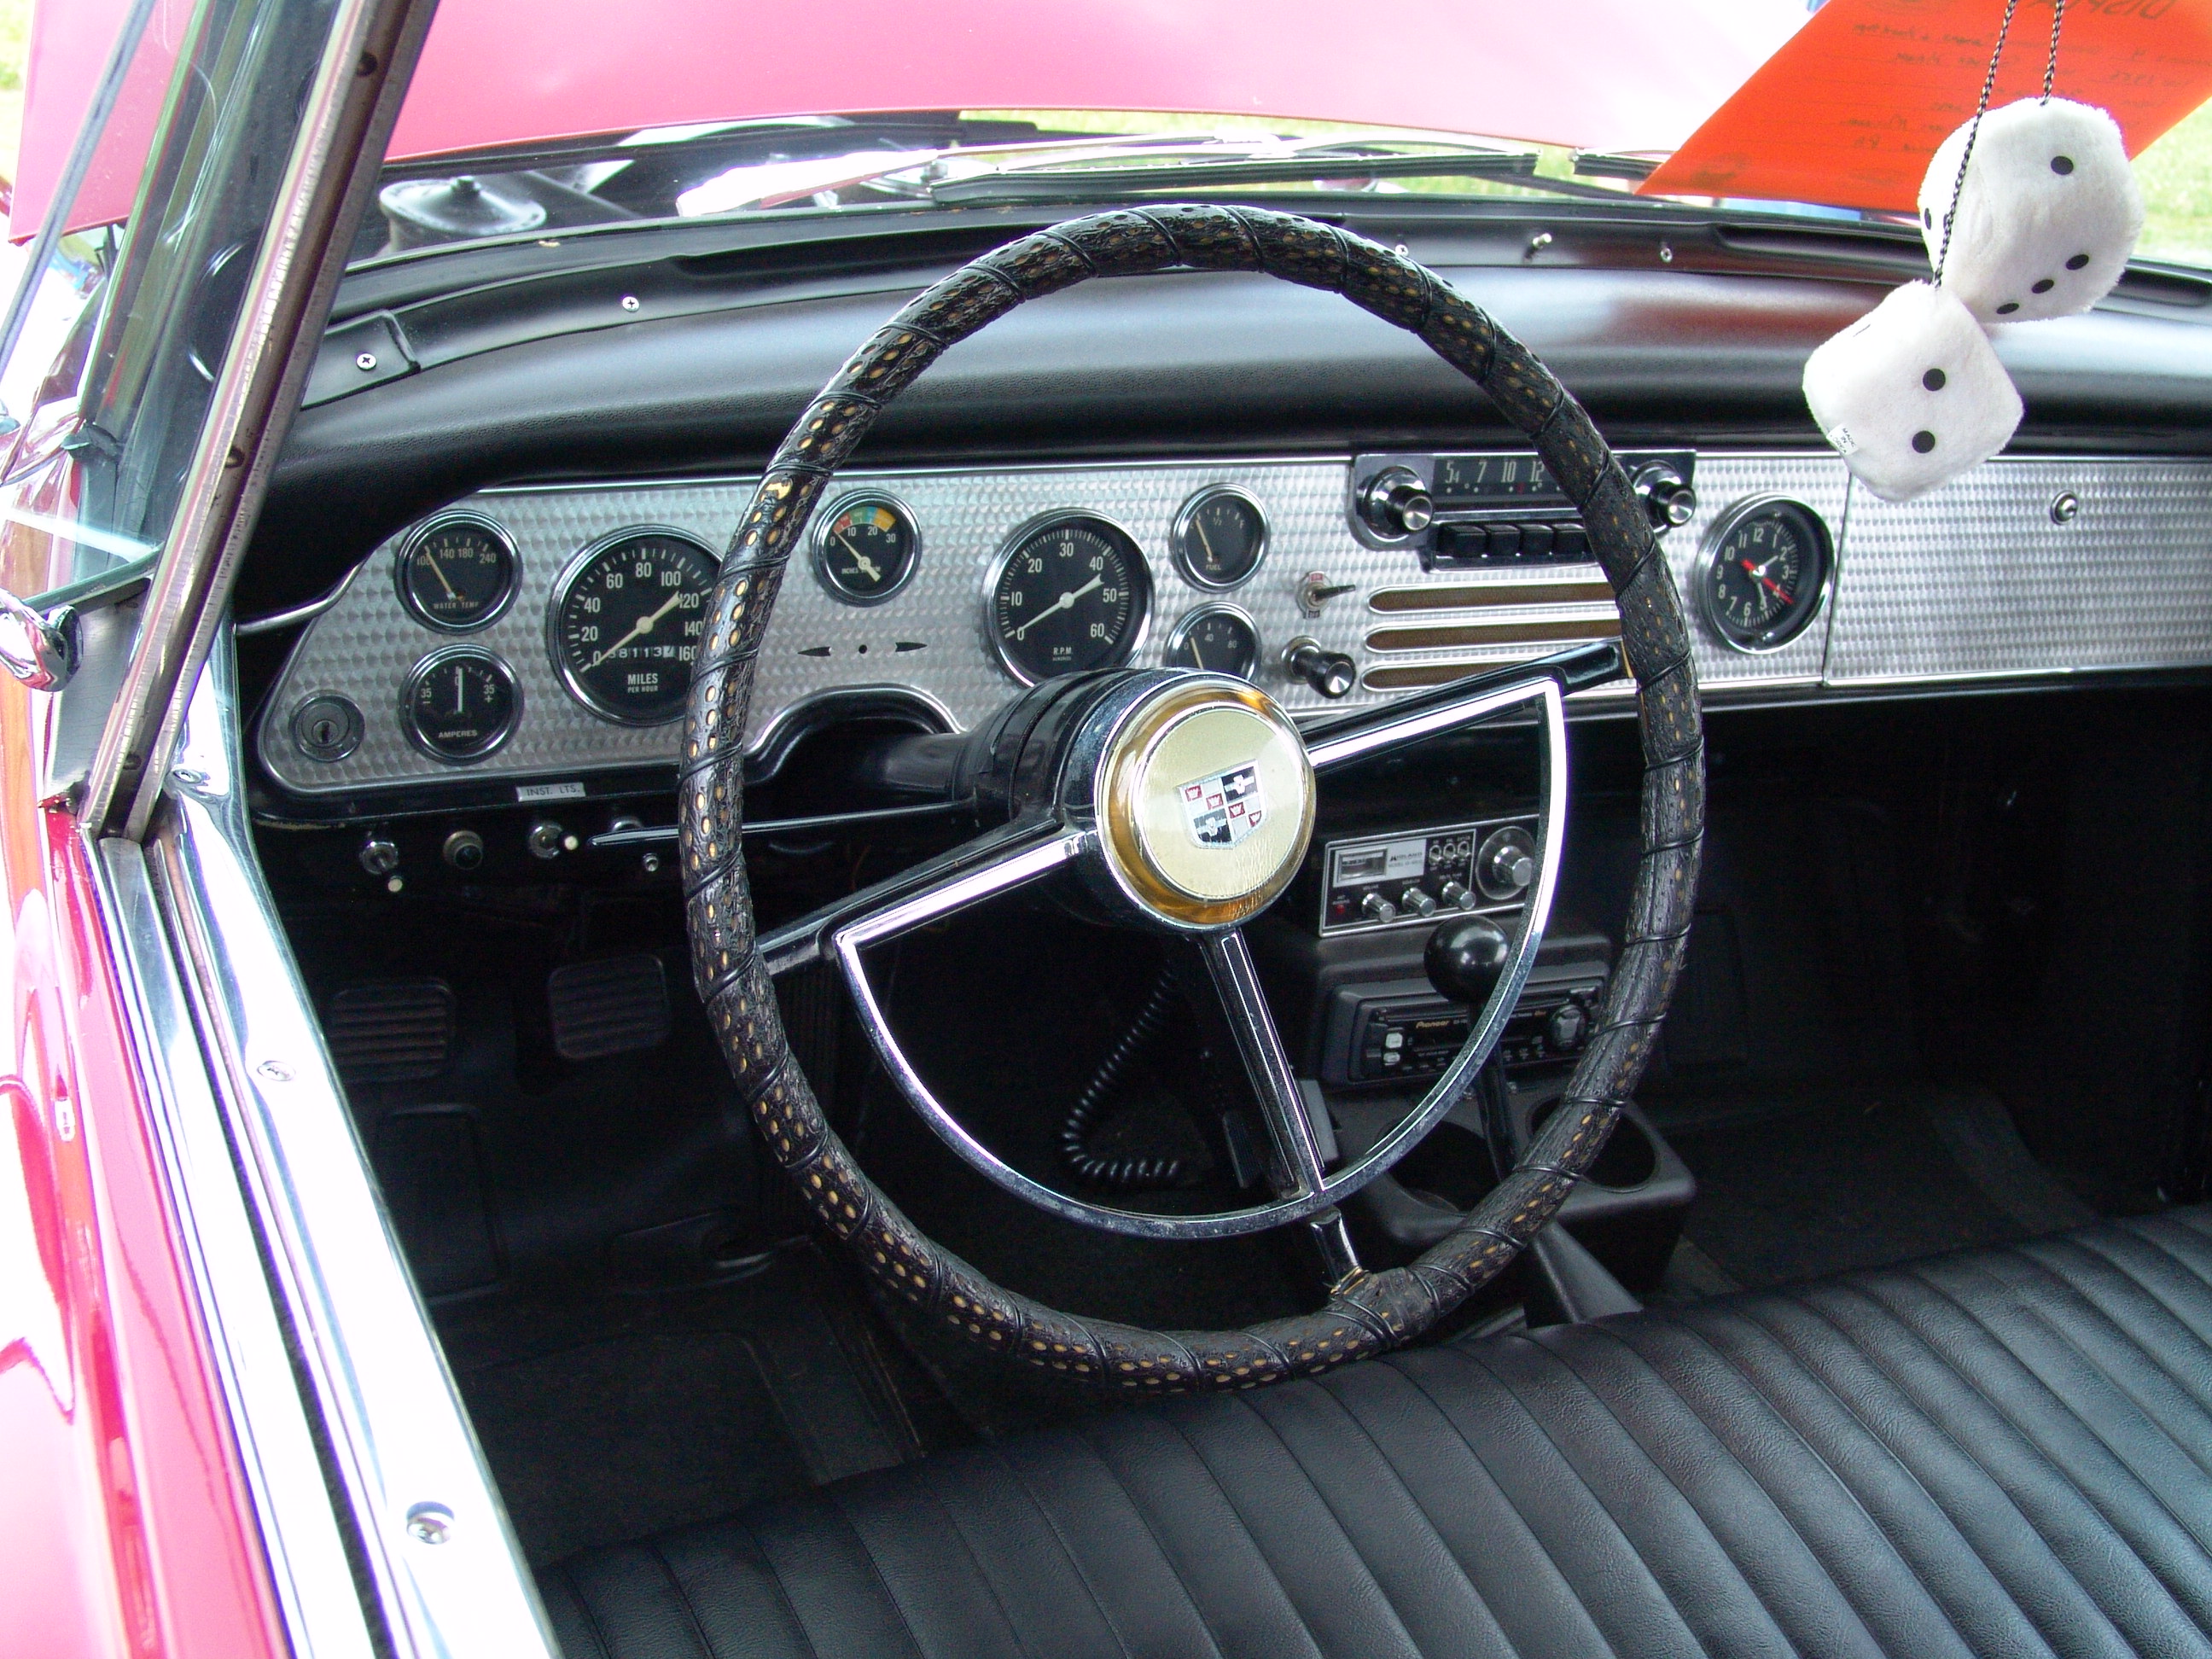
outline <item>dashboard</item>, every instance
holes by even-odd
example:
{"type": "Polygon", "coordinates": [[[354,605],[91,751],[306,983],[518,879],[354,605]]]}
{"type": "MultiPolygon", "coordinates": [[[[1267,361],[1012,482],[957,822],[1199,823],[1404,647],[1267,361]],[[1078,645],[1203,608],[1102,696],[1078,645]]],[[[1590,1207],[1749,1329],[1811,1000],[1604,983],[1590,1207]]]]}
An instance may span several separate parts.
{"type": "MultiPolygon", "coordinates": [[[[762,752],[824,700],[876,696],[945,731],[967,728],[1036,678],[1109,664],[1200,665],[1248,676],[1298,714],[1367,702],[1618,633],[1618,616],[1572,514],[1530,454],[1504,450],[1107,465],[852,470],[834,481],[786,578],[761,658],[747,742],[762,752]]],[[[301,631],[264,703],[254,750],[285,811],[307,818],[479,803],[578,799],[666,781],[676,757],[690,659],[720,553],[750,498],[750,479],[486,489],[422,518],[375,547],[301,631]]],[[[2169,459],[2001,459],[1913,504],[1890,505],[1856,489],[1831,453],[1625,452],[1648,496],[1691,617],[1701,683],[1717,704],[2109,671],[2205,667],[2212,657],[2212,463],[2169,459]]],[[[1577,695],[1580,715],[1626,710],[1626,681],[1577,695]]]]}

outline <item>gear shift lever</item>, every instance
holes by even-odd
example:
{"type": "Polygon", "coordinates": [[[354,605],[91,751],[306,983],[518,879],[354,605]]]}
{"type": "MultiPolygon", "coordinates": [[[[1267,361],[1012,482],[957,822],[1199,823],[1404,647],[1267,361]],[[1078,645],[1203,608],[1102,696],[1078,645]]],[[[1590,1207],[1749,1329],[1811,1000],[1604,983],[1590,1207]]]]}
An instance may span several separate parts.
{"type": "Polygon", "coordinates": [[[1440,924],[1431,935],[1425,951],[1424,964],[1430,982],[1444,999],[1478,1011],[1486,1004],[1504,972],[1510,955],[1510,940],[1504,930],[1486,916],[1469,915],[1440,924]]]}
{"type": "MultiPolygon", "coordinates": [[[[1528,1315],[1530,1326],[1577,1322],[1640,1309],[1641,1304],[1574,1237],[1556,1224],[1544,1228],[1530,1243],[1528,1315]]],[[[1512,951],[1507,933],[1486,916],[1470,915],[1443,923],[1430,936],[1423,957],[1427,977],[1440,995],[1479,1014],[1498,986],[1512,951]]],[[[1494,1054],[1474,1086],[1484,1101],[1484,1116],[1494,1158],[1501,1176],[1510,1169],[1518,1154],[1509,1087],[1501,1063],[1494,1054]]]]}

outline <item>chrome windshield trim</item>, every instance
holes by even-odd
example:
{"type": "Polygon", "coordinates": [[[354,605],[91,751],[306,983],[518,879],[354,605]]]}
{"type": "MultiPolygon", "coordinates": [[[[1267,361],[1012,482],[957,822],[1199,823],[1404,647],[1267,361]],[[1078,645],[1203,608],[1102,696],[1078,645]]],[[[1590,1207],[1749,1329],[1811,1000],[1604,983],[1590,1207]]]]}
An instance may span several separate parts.
{"type": "Polygon", "coordinates": [[[325,1429],[333,1468],[394,1653],[404,1659],[496,1654],[501,1659],[557,1659],[558,1650],[438,1342],[390,1226],[251,842],[238,748],[238,715],[227,663],[219,657],[197,685],[173,774],[170,802],[147,847],[153,884],[180,954],[210,1066],[325,1429]]]}
{"type": "Polygon", "coordinates": [[[272,1583],[293,1651],[302,1659],[371,1659],[379,1647],[362,1604],[248,1208],[193,1024],[185,985],[155,897],[143,848],[119,838],[101,842],[88,860],[147,1108],[147,1121],[247,1487],[272,1583]]]}
{"type": "MultiPolygon", "coordinates": [[[[296,127],[226,353],[184,476],[131,654],[86,776],[81,817],[88,833],[145,836],[204,663],[226,617],[228,590],[244,554],[280,447],[298,407],[343,268],[345,246],[374,191],[375,171],[428,30],[435,0],[337,0],[310,84],[258,90],[260,97],[297,99],[296,127]]],[[[199,71],[188,57],[179,63],[179,76],[199,71]]]]}

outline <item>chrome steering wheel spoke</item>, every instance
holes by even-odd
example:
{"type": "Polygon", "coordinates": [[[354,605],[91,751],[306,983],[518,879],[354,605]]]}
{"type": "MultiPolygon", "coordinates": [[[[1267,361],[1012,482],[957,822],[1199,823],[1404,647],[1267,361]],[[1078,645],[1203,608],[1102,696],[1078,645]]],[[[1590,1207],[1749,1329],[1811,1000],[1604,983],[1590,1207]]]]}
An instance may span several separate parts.
{"type": "Polygon", "coordinates": [[[857,951],[1027,884],[1072,861],[1084,849],[1085,836],[1050,817],[1018,818],[763,935],[758,949],[769,974],[775,978],[840,954],[840,941],[850,935],[857,951]]]}
{"type": "Polygon", "coordinates": [[[1200,946],[1273,1145],[1281,1174],[1277,1197],[1295,1201],[1322,1191],[1328,1178],[1325,1163],[1298,1082],[1286,1056],[1241,929],[1205,937],[1200,946]]]}

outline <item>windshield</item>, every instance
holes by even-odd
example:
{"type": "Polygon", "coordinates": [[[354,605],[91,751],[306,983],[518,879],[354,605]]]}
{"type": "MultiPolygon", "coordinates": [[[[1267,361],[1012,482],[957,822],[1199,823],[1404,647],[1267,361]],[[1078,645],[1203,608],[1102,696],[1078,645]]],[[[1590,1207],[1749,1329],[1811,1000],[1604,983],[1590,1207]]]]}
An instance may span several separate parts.
{"type": "MultiPolygon", "coordinates": [[[[1425,196],[1468,198],[1575,199],[1633,209],[1673,204],[1909,225],[1910,215],[1808,202],[1638,193],[1667,151],[1596,152],[1498,137],[1292,119],[1100,111],[1001,110],[866,116],[822,115],[673,128],[392,166],[352,253],[356,263],[452,244],[641,221],[1206,194],[1425,196]]],[[[2190,116],[2136,159],[2148,210],[2137,258],[2212,268],[2212,105],[2190,116]]]]}
{"type": "Polygon", "coordinates": [[[1657,163],[1657,155],[1595,155],[1488,137],[1297,120],[1115,112],[1016,110],[796,118],[662,130],[506,152],[405,162],[390,167],[353,253],[357,261],[493,237],[534,236],[599,224],[804,212],[966,206],[1231,191],[1291,195],[1420,195],[1637,200],[1629,191],[1657,163]]]}
{"type": "MultiPolygon", "coordinates": [[[[922,31],[905,0],[639,0],[611,12],[599,0],[442,0],[393,137],[381,198],[353,253],[360,260],[623,223],[865,212],[1265,191],[1276,198],[1369,193],[1594,203],[1603,211],[1655,199],[1720,210],[1883,219],[1911,214],[1920,174],[1942,135],[1971,115],[2007,5],[2001,0],[1462,0],[1352,15],[1329,0],[933,0],[922,31]]],[[[2139,257],[2212,266],[2212,128],[2197,108],[2212,91],[2212,4],[2118,0],[2065,10],[2057,90],[2109,106],[2136,150],[2150,213],[2139,257]]],[[[1994,85],[1999,102],[2033,92],[2043,78],[2049,0],[2028,0],[1994,85]]],[[[117,186],[82,192],[76,228],[121,218],[129,203],[117,186]]],[[[17,200],[34,213],[51,189],[51,165],[27,149],[17,200]]],[[[39,65],[34,40],[30,120],[70,90],[39,65]]],[[[148,0],[75,0],[38,17],[84,19],[148,0]]]]}

